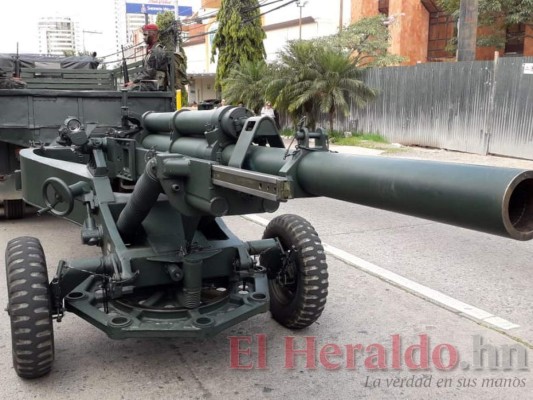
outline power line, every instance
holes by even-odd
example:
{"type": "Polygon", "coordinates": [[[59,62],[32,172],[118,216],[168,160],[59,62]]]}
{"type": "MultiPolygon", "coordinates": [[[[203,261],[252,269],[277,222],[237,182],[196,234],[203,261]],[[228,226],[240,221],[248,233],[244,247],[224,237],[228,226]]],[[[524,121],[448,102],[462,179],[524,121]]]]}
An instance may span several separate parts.
{"type": "MultiPolygon", "coordinates": [[[[291,0],[286,3],[262,13],[257,16],[242,21],[242,23],[247,23],[259,18],[274,11],[276,11],[298,1],[299,0],[291,0]]],[[[281,2],[287,0],[265,0],[257,5],[243,10],[245,12],[249,12],[264,7],[281,2]]],[[[198,37],[203,37],[216,32],[216,30],[209,31],[187,37],[187,39],[183,41],[186,43],[191,39],[198,37]]],[[[105,58],[118,55],[120,54],[120,50],[115,52],[101,57],[100,58],[105,58]]],[[[193,20],[202,19],[202,20],[208,18],[209,14],[206,14],[200,17],[193,18],[193,20]]],[[[175,26],[171,25],[159,33],[165,33],[170,30],[175,26]]],[[[144,45],[141,43],[130,47],[124,49],[129,50],[144,45]]],[[[109,64],[121,61],[121,58],[115,61],[111,61],[101,62],[104,64],[109,64]]],[[[210,13],[212,17],[217,16],[220,10],[210,13]]],[[[127,57],[127,59],[136,58],[132,56],[133,57],[127,57]]],[[[183,24],[186,21],[182,21],[183,24]]]]}
{"type": "MultiPolygon", "coordinates": [[[[288,3],[284,4],[272,9],[246,20],[243,20],[242,23],[247,23],[259,18],[267,14],[285,7],[299,0],[290,0],[288,3]]],[[[216,28],[215,30],[213,30],[190,36],[188,36],[187,40],[193,39],[193,38],[206,36],[210,34],[215,33],[217,32],[216,28]]],[[[285,0],[275,0],[272,2],[268,4],[272,4],[277,2],[283,1],[285,0]]],[[[259,7],[254,7],[257,8],[259,7]]]]}
{"type": "MultiPolygon", "coordinates": [[[[188,20],[186,19],[183,21],[186,26],[189,21],[191,22],[188,24],[194,24],[196,21],[201,20],[212,18],[217,16],[220,11],[221,10],[216,10],[218,11],[214,11],[201,15],[199,15],[195,17],[188,20]]],[[[250,7],[246,9],[242,10],[245,12],[253,11],[255,9],[263,7],[280,2],[286,0],[273,0],[269,2],[268,0],[261,0],[257,6],[250,7]]]]}

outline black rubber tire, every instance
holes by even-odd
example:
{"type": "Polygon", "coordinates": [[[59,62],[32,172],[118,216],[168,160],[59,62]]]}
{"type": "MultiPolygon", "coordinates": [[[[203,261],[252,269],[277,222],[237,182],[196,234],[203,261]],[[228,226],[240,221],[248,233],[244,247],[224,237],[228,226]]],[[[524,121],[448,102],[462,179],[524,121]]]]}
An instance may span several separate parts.
{"type": "Polygon", "coordinates": [[[19,199],[14,200],[4,200],[4,214],[6,219],[21,219],[24,215],[24,208],[25,204],[23,200],[19,199]]]}
{"type": "Polygon", "coordinates": [[[323,247],[317,233],[311,224],[303,218],[296,215],[286,214],[274,218],[266,227],[263,238],[278,238],[285,252],[291,249],[296,252],[293,259],[285,269],[296,279],[289,285],[281,283],[282,262],[279,252],[273,251],[264,253],[260,258],[261,265],[267,268],[269,279],[270,309],[273,318],[282,325],[290,329],[300,329],[308,327],[320,317],[325,306],[328,292],[328,276],[326,259],[323,247]]]}
{"type": "Polygon", "coordinates": [[[6,250],[6,273],[8,292],[8,311],[11,320],[12,352],[14,369],[20,377],[28,379],[38,378],[50,372],[54,358],[54,342],[50,293],[45,256],[40,241],[32,237],[19,237],[8,242],[6,250]]]}

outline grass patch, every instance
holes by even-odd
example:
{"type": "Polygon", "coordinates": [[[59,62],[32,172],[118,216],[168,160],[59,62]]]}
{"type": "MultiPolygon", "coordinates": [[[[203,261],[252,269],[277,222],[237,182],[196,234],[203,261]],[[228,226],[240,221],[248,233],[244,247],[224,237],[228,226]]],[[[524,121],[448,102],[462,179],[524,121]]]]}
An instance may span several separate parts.
{"type": "MultiPolygon", "coordinates": [[[[382,150],[387,153],[396,153],[404,151],[404,149],[391,144],[382,136],[376,133],[360,132],[352,132],[352,136],[348,137],[345,137],[344,132],[336,131],[328,132],[330,144],[345,146],[355,146],[374,149],[382,150]]],[[[294,131],[290,129],[285,129],[281,131],[281,136],[290,137],[294,136],[294,131]]]]}
{"type": "Polygon", "coordinates": [[[330,138],[331,142],[338,145],[357,146],[361,146],[365,147],[372,146],[377,146],[385,144],[390,144],[384,138],[378,135],[367,134],[367,135],[356,136],[348,137],[334,138],[330,138]]]}
{"type": "Polygon", "coordinates": [[[360,132],[352,133],[352,136],[346,137],[343,132],[333,131],[330,135],[330,142],[339,145],[352,146],[356,146],[370,148],[374,148],[379,149],[388,148],[390,144],[384,137],[378,134],[374,133],[370,133],[360,132]]]}

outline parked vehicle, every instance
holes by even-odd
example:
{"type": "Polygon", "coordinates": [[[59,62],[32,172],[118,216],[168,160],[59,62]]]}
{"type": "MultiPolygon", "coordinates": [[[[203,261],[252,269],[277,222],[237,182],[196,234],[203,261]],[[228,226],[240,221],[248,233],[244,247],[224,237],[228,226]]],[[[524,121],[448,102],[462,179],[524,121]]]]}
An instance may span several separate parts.
{"type": "Polygon", "coordinates": [[[0,66],[5,72],[11,68],[15,71],[17,62],[20,64],[20,79],[27,84],[26,89],[0,89],[0,200],[4,205],[4,214],[7,219],[22,218],[24,211],[24,205],[20,191],[21,185],[16,171],[19,167],[18,153],[21,148],[51,144],[55,140],[62,121],[71,116],[75,116],[84,126],[119,126],[123,124],[125,110],[131,118],[139,120],[141,114],[148,110],[163,112],[175,110],[173,92],[119,92],[122,68],[115,70],[94,69],[95,65],[84,57],[70,57],[61,59],[56,57],[34,57],[23,62],[0,55],[0,66]]]}

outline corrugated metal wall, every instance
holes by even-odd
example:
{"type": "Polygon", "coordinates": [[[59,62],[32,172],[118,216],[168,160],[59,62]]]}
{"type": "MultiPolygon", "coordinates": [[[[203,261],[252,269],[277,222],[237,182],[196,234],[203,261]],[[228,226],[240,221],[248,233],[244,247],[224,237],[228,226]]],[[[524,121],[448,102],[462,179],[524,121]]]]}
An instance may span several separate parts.
{"type": "MultiPolygon", "coordinates": [[[[376,100],[363,109],[353,107],[349,117],[338,116],[336,129],[378,132],[392,142],[442,148],[475,153],[488,153],[533,159],[533,75],[523,74],[523,63],[533,63],[533,58],[500,58],[497,63],[483,61],[448,63],[430,63],[407,67],[392,67],[368,70],[364,79],[369,86],[380,90],[376,100]]],[[[325,119],[322,123],[327,126],[325,119]]]]}
{"type": "Polygon", "coordinates": [[[523,63],[533,63],[533,57],[526,58],[510,58],[500,59],[496,67],[496,75],[494,103],[494,112],[488,115],[489,126],[492,126],[490,137],[489,148],[490,153],[533,159],[533,74],[523,74],[523,63]]]}

